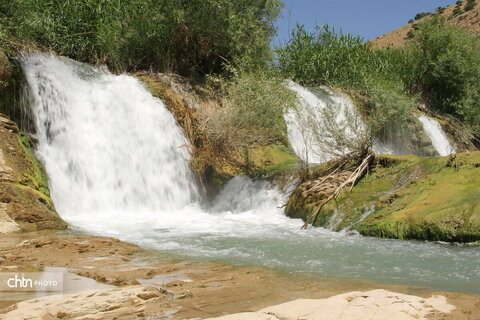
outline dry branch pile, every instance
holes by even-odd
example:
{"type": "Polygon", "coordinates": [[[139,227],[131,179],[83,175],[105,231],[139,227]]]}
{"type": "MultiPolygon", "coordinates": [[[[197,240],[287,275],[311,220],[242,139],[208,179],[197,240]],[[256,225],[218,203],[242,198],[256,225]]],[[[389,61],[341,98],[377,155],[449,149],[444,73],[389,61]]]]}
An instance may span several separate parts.
{"type": "MultiPolygon", "coordinates": [[[[302,227],[302,229],[307,229],[309,224],[314,224],[317,217],[322,208],[328,203],[333,200],[337,198],[341,191],[350,185],[349,191],[351,191],[357,182],[368,170],[374,158],[374,153],[369,152],[362,161],[343,183],[342,183],[335,189],[331,193],[326,199],[321,202],[313,214],[310,216],[302,227]]],[[[329,174],[321,180],[321,183],[325,182],[335,174],[339,170],[340,170],[347,161],[346,161],[341,165],[339,166],[329,174]]]]}

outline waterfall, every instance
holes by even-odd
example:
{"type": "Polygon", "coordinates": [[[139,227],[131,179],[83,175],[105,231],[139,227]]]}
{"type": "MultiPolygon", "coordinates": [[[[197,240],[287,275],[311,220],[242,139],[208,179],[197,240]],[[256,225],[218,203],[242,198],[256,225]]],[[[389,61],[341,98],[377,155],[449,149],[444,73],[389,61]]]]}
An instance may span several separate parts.
{"type": "MultiPolygon", "coordinates": [[[[432,243],[386,240],[333,232],[321,228],[299,229],[304,224],[300,219],[288,219],[282,212],[286,194],[267,182],[239,176],[228,182],[210,207],[202,207],[196,185],[189,168],[188,140],[162,102],[154,97],[134,78],[127,75],[116,76],[105,70],[78,63],[68,59],[41,54],[20,58],[28,84],[29,98],[38,141],[36,152],[45,164],[50,180],[51,194],[58,212],[74,228],[90,233],[114,237],[184,258],[198,258],[242,265],[257,265],[290,272],[305,272],[337,277],[355,277],[427,285],[441,289],[464,290],[467,286],[472,292],[479,293],[480,253],[465,247],[444,246],[432,243]]],[[[336,106],[335,111],[351,108],[351,103],[340,95],[326,88],[306,90],[296,87],[304,99],[311,99],[313,110],[310,117],[319,116],[329,106],[336,106]]],[[[342,129],[350,117],[339,114],[334,122],[342,129]]],[[[329,154],[320,154],[316,161],[323,161],[329,154]]],[[[296,147],[290,126],[288,134],[296,147]]],[[[297,114],[292,114],[293,122],[298,121],[297,114]]],[[[303,154],[299,143],[296,153],[303,154]]],[[[366,210],[360,219],[370,213],[366,210]]]]}
{"type": "MultiPolygon", "coordinates": [[[[349,152],[354,148],[365,141],[368,133],[365,125],[355,106],[348,96],[324,86],[313,88],[307,88],[289,80],[286,86],[297,94],[297,103],[296,108],[289,109],[284,116],[287,127],[288,137],[293,150],[299,158],[308,163],[322,163],[341,156],[349,152]]],[[[414,131],[401,134],[392,138],[374,137],[373,142],[373,150],[380,154],[412,154],[426,156],[433,156],[435,151],[442,157],[456,152],[455,148],[449,141],[437,120],[421,114],[418,118],[424,128],[423,133],[414,131]],[[424,145],[419,138],[419,134],[431,141],[433,148],[424,145]]]]}
{"type": "Polygon", "coordinates": [[[366,133],[365,126],[352,101],[344,94],[334,91],[328,87],[306,88],[290,80],[286,86],[297,94],[297,108],[288,110],[284,117],[287,127],[288,138],[295,153],[304,161],[310,163],[322,163],[350,152],[349,147],[361,143],[366,133]]]}
{"type": "Polygon", "coordinates": [[[446,156],[452,154],[456,152],[455,148],[451,144],[438,121],[425,115],[420,115],[418,118],[422,125],[425,133],[429,138],[432,142],[433,146],[440,156],[446,156]]]}
{"type": "Polygon", "coordinates": [[[28,84],[28,94],[36,128],[38,143],[36,152],[45,164],[49,177],[52,198],[60,215],[74,227],[90,232],[118,237],[142,244],[149,241],[148,233],[156,236],[159,231],[168,236],[187,235],[198,233],[214,233],[249,234],[263,228],[263,223],[274,225],[284,225],[288,219],[278,207],[286,201],[283,194],[268,182],[252,180],[246,177],[237,177],[227,184],[211,208],[202,208],[200,195],[189,167],[190,155],[186,136],[162,101],[152,96],[136,78],[126,75],[114,75],[106,70],[79,63],[69,59],[45,54],[33,54],[20,59],[28,84]]]}
{"type": "Polygon", "coordinates": [[[102,212],[124,212],[166,210],[172,211],[180,209],[199,199],[197,189],[189,169],[189,153],[187,139],[172,115],[165,107],[162,101],[153,97],[136,78],[126,75],[113,75],[107,71],[68,59],[45,54],[34,54],[20,59],[28,84],[29,99],[35,122],[38,141],[37,153],[45,164],[50,180],[52,197],[59,213],[66,219],[80,215],[94,216],[102,212]]]}

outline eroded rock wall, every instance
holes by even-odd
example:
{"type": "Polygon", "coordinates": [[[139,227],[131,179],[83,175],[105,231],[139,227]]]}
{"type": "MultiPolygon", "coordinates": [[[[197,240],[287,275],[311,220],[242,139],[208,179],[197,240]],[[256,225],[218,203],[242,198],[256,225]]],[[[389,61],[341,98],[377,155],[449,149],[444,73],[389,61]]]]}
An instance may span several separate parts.
{"type": "Polygon", "coordinates": [[[66,224],[56,212],[49,193],[47,176],[41,164],[35,157],[32,150],[32,142],[28,135],[22,133],[14,122],[4,115],[0,113],[0,233],[4,233],[20,231],[33,231],[45,229],[66,229],[66,224]]]}

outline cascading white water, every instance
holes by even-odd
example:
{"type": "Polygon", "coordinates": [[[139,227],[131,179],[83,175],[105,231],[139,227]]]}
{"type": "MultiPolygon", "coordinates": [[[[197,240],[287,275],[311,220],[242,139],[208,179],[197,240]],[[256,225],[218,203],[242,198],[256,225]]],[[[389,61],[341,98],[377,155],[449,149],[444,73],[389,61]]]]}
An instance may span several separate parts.
{"type": "Polygon", "coordinates": [[[386,143],[382,141],[379,139],[374,139],[373,144],[373,151],[378,154],[399,154],[399,152],[395,151],[392,145],[393,144],[386,143]]]}
{"type": "Polygon", "coordinates": [[[31,106],[35,119],[38,141],[38,153],[45,163],[51,182],[52,197],[59,212],[67,219],[81,215],[96,215],[100,212],[120,212],[166,210],[178,210],[198,199],[198,194],[189,169],[189,156],[188,143],[173,117],[160,100],[149,94],[138,80],[127,75],[115,76],[108,72],[66,59],[42,54],[38,54],[20,58],[29,87],[31,106]]]}
{"type": "Polygon", "coordinates": [[[320,163],[326,161],[318,154],[313,145],[314,144],[312,133],[305,129],[305,125],[307,121],[306,116],[304,112],[310,105],[315,106],[317,103],[319,108],[323,108],[324,104],[312,93],[305,88],[293,82],[288,82],[288,87],[295,92],[296,92],[298,101],[297,109],[290,109],[285,113],[284,118],[287,125],[287,130],[289,141],[296,155],[304,161],[312,163],[320,163]]]}
{"type": "Polygon", "coordinates": [[[365,133],[365,126],[352,101],[345,95],[334,91],[327,87],[321,87],[314,89],[310,88],[306,88],[294,82],[289,81],[286,86],[297,94],[297,104],[296,109],[289,109],[284,116],[287,127],[288,138],[293,149],[297,155],[304,161],[310,163],[322,163],[345,154],[349,152],[348,146],[338,146],[339,140],[344,140],[346,144],[350,143],[355,144],[360,142],[362,137],[365,133]],[[334,137],[337,134],[341,135],[340,139],[334,137]]]}
{"type": "Polygon", "coordinates": [[[461,290],[480,293],[479,266],[480,251],[471,248],[447,246],[431,243],[383,240],[331,232],[322,228],[313,228],[301,231],[302,221],[285,217],[281,208],[285,203],[285,195],[269,183],[236,176],[225,186],[210,208],[202,208],[199,204],[200,197],[188,166],[189,158],[187,143],[182,131],[161,101],[151,96],[137,80],[127,75],[115,76],[108,72],[66,59],[45,55],[34,55],[21,58],[21,62],[29,87],[30,100],[38,135],[38,153],[45,164],[50,180],[52,196],[58,211],[74,227],[92,233],[111,236],[184,257],[208,259],[244,265],[260,265],[287,271],[315,273],[325,276],[358,277],[390,282],[422,284],[441,289],[461,290]]]}
{"type": "Polygon", "coordinates": [[[432,118],[425,115],[420,115],[418,118],[422,124],[425,134],[429,137],[432,142],[433,146],[440,156],[446,156],[452,154],[456,152],[455,148],[451,144],[438,121],[432,118]]]}
{"type": "MultiPolygon", "coordinates": [[[[162,230],[167,234],[179,234],[201,232],[238,233],[244,231],[249,233],[262,227],[263,222],[275,225],[283,224],[287,219],[277,207],[282,200],[282,194],[265,182],[254,182],[242,176],[232,180],[223,191],[211,210],[213,215],[200,208],[200,197],[189,167],[190,156],[187,141],[182,130],[161,100],[153,97],[136,78],[126,75],[115,76],[107,71],[64,58],[41,54],[35,54],[20,59],[28,84],[28,91],[37,131],[38,143],[37,152],[45,164],[49,175],[52,197],[59,213],[74,226],[101,234],[127,235],[136,228],[146,234],[151,230],[162,230]]],[[[141,243],[145,237],[129,239],[141,243]]]]}
{"type": "MultiPolygon", "coordinates": [[[[296,109],[290,109],[284,116],[287,127],[288,136],[291,146],[298,157],[309,163],[322,163],[345,154],[349,152],[348,144],[357,145],[368,139],[364,138],[367,133],[366,126],[363,122],[355,106],[348,96],[323,86],[316,88],[307,88],[288,80],[287,87],[296,93],[298,102],[296,109]],[[340,139],[334,137],[335,133],[341,133],[340,139]],[[347,142],[342,146],[338,143],[347,142]]],[[[433,148],[442,156],[448,155],[457,152],[448,139],[437,120],[421,114],[418,118],[422,125],[426,136],[431,140],[433,148]]],[[[378,137],[374,137],[372,147],[375,152],[381,154],[406,154],[431,155],[418,147],[412,137],[405,136],[412,148],[406,148],[400,142],[391,139],[384,141],[378,137]]]]}

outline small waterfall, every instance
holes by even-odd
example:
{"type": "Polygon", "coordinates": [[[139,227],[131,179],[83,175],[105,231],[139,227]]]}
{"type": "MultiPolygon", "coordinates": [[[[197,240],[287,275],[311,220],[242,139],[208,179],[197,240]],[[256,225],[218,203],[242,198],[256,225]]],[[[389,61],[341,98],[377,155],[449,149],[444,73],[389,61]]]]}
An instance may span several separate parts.
{"type": "Polygon", "coordinates": [[[237,176],[227,183],[215,200],[211,211],[216,212],[245,212],[251,210],[269,210],[274,204],[271,199],[281,199],[280,192],[269,183],[270,182],[260,180],[255,181],[245,176],[237,176]]]}
{"type": "Polygon", "coordinates": [[[336,209],[329,219],[328,223],[327,224],[327,229],[332,231],[336,231],[337,229],[343,221],[343,219],[345,215],[344,211],[340,210],[341,209],[336,209]]]}
{"type": "Polygon", "coordinates": [[[311,163],[322,163],[345,154],[349,152],[349,146],[357,144],[366,133],[365,126],[352,101],[345,95],[334,91],[327,87],[310,88],[306,88],[294,82],[289,81],[286,86],[297,94],[298,102],[296,109],[290,109],[284,116],[287,126],[287,130],[290,143],[297,156],[306,162],[311,163]]]}
{"type": "Polygon", "coordinates": [[[360,223],[376,211],[376,207],[375,204],[374,204],[369,207],[365,207],[363,210],[363,212],[360,217],[357,221],[352,223],[346,227],[341,230],[343,232],[351,231],[352,227],[360,223]]]}
{"type": "Polygon", "coordinates": [[[452,154],[456,152],[455,148],[451,144],[438,121],[425,115],[420,115],[418,118],[422,124],[425,134],[429,137],[432,142],[433,146],[440,156],[446,156],[452,154]]]}
{"type": "Polygon", "coordinates": [[[373,140],[373,151],[378,154],[399,154],[399,152],[394,149],[393,143],[388,143],[377,138],[373,140]]]}
{"type": "Polygon", "coordinates": [[[170,211],[178,210],[199,199],[198,192],[190,171],[188,143],[183,132],[161,100],[154,98],[137,79],[127,75],[118,76],[97,68],[68,59],[44,54],[34,54],[20,59],[28,84],[29,96],[39,142],[37,152],[44,162],[49,173],[52,196],[58,211],[66,219],[79,215],[97,216],[101,212],[129,212],[165,210],[170,211]]]}

